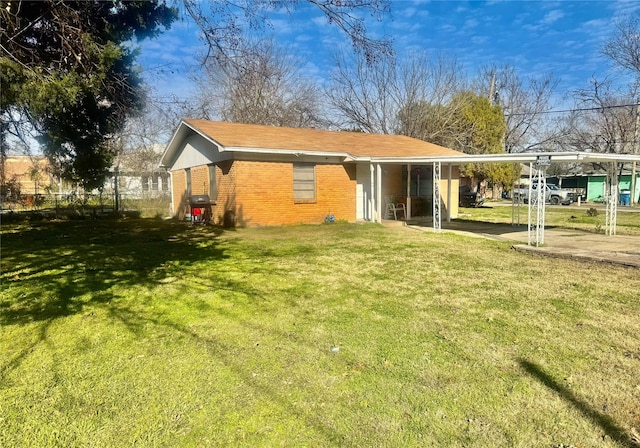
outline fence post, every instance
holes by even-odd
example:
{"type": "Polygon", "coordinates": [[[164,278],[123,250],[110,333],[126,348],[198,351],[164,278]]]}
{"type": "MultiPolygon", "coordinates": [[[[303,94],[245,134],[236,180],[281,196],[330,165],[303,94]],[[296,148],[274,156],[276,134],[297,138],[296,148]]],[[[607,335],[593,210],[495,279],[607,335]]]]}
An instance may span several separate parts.
{"type": "Polygon", "coordinates": [[[119,213],[120,203],[119,199],[118,178],[118,168],[117,165],[114,171],[114,214],[117,216],[119,213]]]}

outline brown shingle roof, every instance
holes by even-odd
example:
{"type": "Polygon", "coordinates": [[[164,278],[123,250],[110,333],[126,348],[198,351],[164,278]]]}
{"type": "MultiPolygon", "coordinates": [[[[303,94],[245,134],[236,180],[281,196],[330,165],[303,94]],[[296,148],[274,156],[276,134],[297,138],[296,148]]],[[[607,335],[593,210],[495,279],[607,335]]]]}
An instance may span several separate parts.
{"type": "Polygon", "coordinates": [[[346,153],[358,157],[414,157],[437,156],[460,156],[462,153],[437,145],[409,137],[398,135],[384,135],[353,132],[339,132],[313,129],[291,128],[233,123],[191,119],[184,119],[187,124],[225,147],[279,149],[284,150],[333,152],[342,154],[346,153]]]}

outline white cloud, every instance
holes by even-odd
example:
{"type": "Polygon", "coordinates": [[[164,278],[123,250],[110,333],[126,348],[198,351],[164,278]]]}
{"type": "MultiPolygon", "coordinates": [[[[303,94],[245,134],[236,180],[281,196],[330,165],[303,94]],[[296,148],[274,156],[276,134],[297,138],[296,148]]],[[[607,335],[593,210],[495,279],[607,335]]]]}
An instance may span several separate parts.
{"type": "Polygon", "coordinates": [[[551,25],[565,16],[564,12],[560,10],[553,10],[545,14],[545,15],[541,22],[542,25],[551,25]]]}
{"type": "Polygon", "coordinates": [[[473,28],[477,27],[479,23],[478,20],[474,19],[469,19],[465,21],[464,26],[466,28],[473,28]]]}
{"type": "Polygon", "coordinates": [[[281,34],[291,34],[294,30],[294,29],[290,20],[282,19],[273,19],[269,21],[274,32],[281,34]]]}
{"type": "Polygon", "coordinates": [[[614,16],[619,17],[632,15],[637,13],[640,9],[640,3],[636,0],[620,0],[616,1],[612,1],[607,5],[610,9],[614,11],[614,16]]]}
{"type": "Polygon", "coordinates": [[[443,25],[439,28],[442,32],[447,33],[452,33],[457,31],[457,27],[454,25],[450,24],[447,24],[443,25]]]}
{"type": "Polygon", "coordinates": [[[409,7],[399,12],[399,16],[400,15],[406,18],[411,18],[416,14],[417,10],[417,9],[413,7],[409,7]]]}
{"type": "Polygon", "coordinates": [[[313,24],[319,27],[326,27],[329,25],[327,20],[326,17],[322,16],[316,16],[310,19],[313,24]]]}
{"type": "Polygon", "coordinates": [[[300,34],[296,36],[294,40],[297,43],[302,43],[309,42],[313,41],[316,37],[311,34],[300,34]]]}

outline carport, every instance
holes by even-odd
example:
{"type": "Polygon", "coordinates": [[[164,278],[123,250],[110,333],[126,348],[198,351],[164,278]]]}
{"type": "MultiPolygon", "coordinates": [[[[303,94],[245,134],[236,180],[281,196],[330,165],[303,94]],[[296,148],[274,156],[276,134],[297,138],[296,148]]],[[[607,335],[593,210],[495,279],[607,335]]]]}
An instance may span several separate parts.
{"type": "MultiPolygon", "coordinates": [[[[376,175],[374,183],[377,189],[375,209],[382,210],[381,189],[381,178],[382,166],[386,164],[406,164],[409,168],[412,164],[433,165],[433,231],[440,231],[442,226],[442,207],[445,206],[445,220],[450,221],[451,188],[448,188],[447,198],[442,198],[439,188],[444,165],[446,178],[451,186],[452,166],[469,163],[524,163],[530,166],[530,185],[537,181],[540,188],[532,192],[530,186],[527,218],[528,234],[528,246],[539,246],[544,244],[545,212],[546,206],[544,198],[544,192],[546,184],[546,170],[553,163],[597,163],[607,167],[606,192],[605,196],[606,202],[605,235],[616,235],[616,227],[618,196],[618,163],[640,162],[640,155],[630,154],[613,154],[582,152],[529,152],[527,153],[467,155],[443,157],[421,157],[401,158],[379,157],[371,159],[372,177],[375,168],[376,175]]],[[[382,215],[378,213],[378,220],[382,215]]]]}

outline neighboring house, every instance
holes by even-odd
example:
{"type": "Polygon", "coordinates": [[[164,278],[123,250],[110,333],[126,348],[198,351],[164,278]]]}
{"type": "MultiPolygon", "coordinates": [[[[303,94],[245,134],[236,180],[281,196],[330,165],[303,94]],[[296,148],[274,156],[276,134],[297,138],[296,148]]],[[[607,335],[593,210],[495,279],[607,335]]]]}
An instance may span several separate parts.
{"type": "MultiPolygon", "coordinates": [[[[137,199],[157,197],[168,195],[170,190],[169,174],[164,171],[148,172],[142,173],[134,171],[118,171],[117,177],[119,194],[131,198],[137,199]]],[[[106,182],[105,191],[113,192],[116,175],[113,171],[110,177],[106,182]]]]}
{"type": "Polygon", "coordinates": [[[23,195],[37,195],[46,194],[56,183],[55,179],[49,174],[49,164],[47,160],[44,156],[17,156],[7,156],[3,162],[3,169],[2,184],[3,189],[2,196],[12,197],[16,194],[23,195]],[[12,186],[18,191],[10,191],[12,186]]]}
{"type": "MultiPolygon", "coordinates": [[[[563,188],[572,189],[578,191],[590,202],[604,202],[607,175],[601,171],[585,172],[580,175],[576,175],[558,176],[549,178],[550,181],[559,185],[563,188]]],[[[629,169],[624,169],[619,173],[618,182],[618,191],[631,190],[631,173],[629,169]]],[[[640,172],[636,177],[636,191],[634,196],[636,204],[640,199],[640,172]]]]}
{"type": "Polygon", "coordinates": [[[193,195],[208,195],[211,200],[211,212],[214,223],[243,226],[274,225],[323,222],[328,215],[349,222],[360,220],[380,221],[385,218],[385,200],[391,196],[395,202],[405,202],[411,217],[432,215],[434,190],[439,192],[441,201],[437,213],[448,218],[457,217],[459,169],[452,163],[442,166],[438,160],[465,156],[459,152],[405,136],[273,127],[186,119],[181,122],[162,156],[160,165],[170,171],[172,190],[172,208],[174,215],[182,220],[189,211],[189,198],[193,195]]]}
{"type": "MultiPolygon", "coordinates": [[[[574,164],[574,172],[570,174],[547,176],[547,182],[554,184],[561,188],[573,191],[581,197],[582,201],[593,202],[604,202],[606,193],[607,173],[603,168],[598,169],[594,169],[592,163],[574,164]]],[[[621,170],[618,167],[618,191],[630,190],[632,185],[630,163],[624,164],[621,170]]],[[[524,186],[529,184],[529,174],[530,170],[528,164],[522,164],[522,168],[520,180],[520,185],[524,186]]],[[[636,176],[636,182],[635,203],[640,202],[640,171],[636,176]]]]}
{"type": "Polygon", "coordinates": [[[142,148],[118,155],[114,164],[110,171],[110,176],[105,180],[104,191],[111,194],[115,192],[115,184],[116,178],[118,183],[118,193],[122,196],[132,199],[146,199],[167,196],[170,191],[170,178],[166,170],[158,167],[158,163],[164,149],[163,145],[156,144],[147,148],[142,148]]]}

